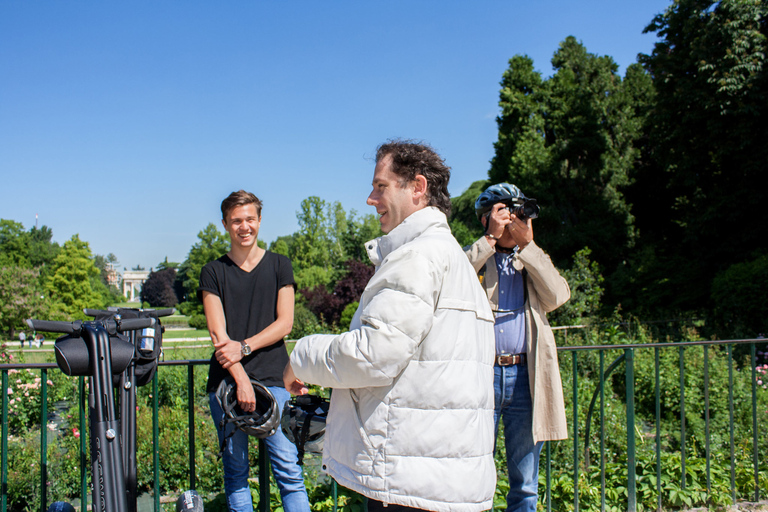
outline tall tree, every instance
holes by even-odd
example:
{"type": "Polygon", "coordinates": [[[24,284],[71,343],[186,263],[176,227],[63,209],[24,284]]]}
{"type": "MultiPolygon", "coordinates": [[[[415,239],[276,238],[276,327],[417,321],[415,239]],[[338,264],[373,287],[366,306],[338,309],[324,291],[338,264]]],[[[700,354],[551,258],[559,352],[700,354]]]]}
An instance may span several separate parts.
{"type": "Polygon", "coordinates": [[[15,335],[15,329],[24,328],[24,321],[29,318],[41,315],[44,309],[44,304],[38,281],[38,274],[36,270],[22,267],[0,266],[0,330],[7,332],[12,339],[15,335]]]}
{"type": "Polygon", "coordinates": [[[176,272],[175,268],[170,267],[151,272],[146,282],[143,283],[141,291],[141,301],[146,302],[153,307],[162,307],[164,308],[176,306],[179,302],[174,289],[174,284],[176,277],[176,272]]]}
{"type": "Polygon", "coordinates": [[[51,301],[54,315],[62,315],[67,318],[85,318],[82,312],[83,308],[102,308],[106,306],[105,299],[98,291],[94,290],[93,281],[99,280],[100,272],[93,260],[90,248],[88,243],[80,240],[78,235],[74,235],[71,239],[66,241],[53,263],[52,275],[48,279],[45,286],[47,295],[51,301]]]}
{"type": "Polygon", "coordinates": [[[193,245],[188,254],[187,258],[181,265],[179,269],[179,274],[186,296],[184,300],[197,303],[196,291],[199,284],[200,274],[203,266],[209,262],[215,260],[228,252],[230,247],[229,235],[218,230],[215,224],[211,223],[198,233],[198,241],[193,245]]]}
{"type": "Polygon", "coordinates": [[[730,266],[768,252],[768,241],[760,228],[768,223],[768,210],[762,204],[763,195],[760,186],[768,156],[768,75],[766,65],[768,54],[768,4],[760,0],[677,0],[647,26],[646,32],[655,32],[660,38],[650,55],[641,55],[639,59],[652,76],[657,95],[650,118],[651,154],[656,164],[646,169],[641,178],[641,194],[653,193],[653,201],[640,205],[643,216],[650,220],[643,229],[658,245],[653,277],[647,287],[651,299],[674,309],[709,309],[708,301],[713,277],[730,266]]]}
{"type": "Polygon", "coordinates": [[[15,221],[4,219],[0,219],[0,264],[5,265],[30,267],[31,263],[29,259],[29,234],[25,232],[22,224],[15,221]]]}
{"type": "MultiPolygon", "coordinates": [[[[620,270],[637,237],[631,206],[624,193],[633,180],[633,169],[641,153],[636,144],[642,135],[643,90],[650,91],[650,77],[637,66],[629,67],[624,81],[617,73],[617,66],[610,57],[591,54],[573,37],[567,37],[551,59],[555,74],[544,81],[529,57],[519,55],[512,58],[502,78],[500,96],[501,113],[497,120],[499,132],[488,180],[493,183],[505,181],[516,184],[529,197],[537,198],[542,208],[540,217],[535,224],[536,238],[561,268],[569,268],[573,254],[587,246],[593,248],[592,256],[610,274],[620,270]]],[[[464,198],[465,208],[469,208],[469,200],[464,198]]]]}

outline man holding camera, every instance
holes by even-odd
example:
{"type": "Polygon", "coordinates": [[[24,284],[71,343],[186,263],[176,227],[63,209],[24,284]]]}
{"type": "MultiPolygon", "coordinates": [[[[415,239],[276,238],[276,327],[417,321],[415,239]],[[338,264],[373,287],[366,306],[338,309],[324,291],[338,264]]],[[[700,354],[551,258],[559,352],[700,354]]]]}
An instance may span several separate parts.
{"type": "Polygon", "coordinates": [[[568,438],[561,380],[554,337],[545,315],[570,299],[569,285],[553,265],[550,258],[533,241],[532,219],[538,216],[539,208],[534,199],[527,199],[516,186],[504,183],[487,187],[475,203],[476,212],[485,230],[484,236],[464,250],[478,275],[495,315],[496,356],[494,370],[495,412],[495,433],[498,429],[499,419],[503,420],[510,489],[507,499],[507,511],[535,511],[537,506],[539,456],[544,441],[568,438]]]}

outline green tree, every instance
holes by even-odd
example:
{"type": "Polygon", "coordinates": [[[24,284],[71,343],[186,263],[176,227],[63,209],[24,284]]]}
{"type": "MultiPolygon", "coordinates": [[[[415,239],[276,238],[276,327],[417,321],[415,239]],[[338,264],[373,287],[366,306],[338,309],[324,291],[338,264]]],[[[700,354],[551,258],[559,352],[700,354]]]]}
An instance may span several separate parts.
{"type": "Polygon", "coordinates": [[[647,300],[667,309],[711,310],[710,299],[712,278],[732,264],[751,259],[768,249],[768,241],[760,228],[768,223],[768,210],[762,204],[762,195],[756,188],[763,180],[765,164],[768,159],[768,76],[766,66],[768,55],[768,4],[760,0],[677,0],[645,28],[661,38],[650,55],[640,55],[640,61],[653,77],[657,98],[649,120],[650,154],[655,163],[642,173],[638,195],[654,199],[638,205],[637,215],[647,218],[643,237],[657,245],[656,256],[643,287],[647,300]]]}
{"type": "MultiPolygon", "coordinates": [[[[610,57],[591,54],[572,36],[561,43],[552,60],[555,74],[544,81],[528,56],[512,57],[501,81],[500,101],[501,113],[497,120],[499,132],[489,174],[489,183],[508,182],[516,184],[529,197],[536,198],[542,207],[540,218],[534,222],[536,240],[552,257],[558,267],[568,268],[574,254],[586,245],[593,247],[593,257],[611,277],[625,264],[637,238],[633,214],[625,193],[634,180],[633,171],[641,155],[639,145],[642,140],[646,102],[652,90],[650,76],[637,65],[629,66],[624,81],[617,73],[618,67],[610,57]]],[[[462,197],[458,202],[462,207],[455,218],[471,218],[470,205],[481,188],[473,184],[473,197],[462,197]]],[[[621,292],[606,282],[614,296],[621,292]]]]}
{"type": "Polygon", "coordinates": [[[29,230],[29,259],[32,266],[38,268],[44,269],[50,266],[55,258],[60,248],[57,243],[52,242],[52,238],[53,234],[51,229],[44,225],[41,228],[33,227],[29,230]]]}
{"type": "Polygon", "coordinates": [[[69,318],[86,318],[81,311],[85,308],[93,308],[98,309],[106,306],[106,298],[94,289],[94,282],[100,282],[100,272],[94,263],[88,243],[80,240],[78,235],[73,235],[71,239],[64,243],[62,248],[53,263],[52,273],[45,283],[46,294],[52,303],[51,308],[54,315],[69,318]]]}
{"type": "Polygon", "coordinates": [[[221,233],[213,223],[209,223],[203,230],[198,233],[198,241],[191,248],[186,259],[180,266],[178,276],[182,281],[183,289],[186,295],[185,300],[198,306],[199,312],[202,312],[196,293],[202,268],[206,264],[226,254],[230,248],[229,234],[221,233]]]}
{"type": "Polygon", "coordinates": [[[8,265],[30,267],[31,263],[29,259],[29,249],[30,243],[29,234],[25,232],[22,224],[12,220],[0,219],[0,265],[8,265]]]}
{"type": "Polygon", "coordinates": [[[14,266],[0,266],[0,330],[7,332],[11,338],[14,338],[16,328],[24,328],[24,320],[43,314],[44,306],[38,281],[38,274],[37,270],[14,266]]]}

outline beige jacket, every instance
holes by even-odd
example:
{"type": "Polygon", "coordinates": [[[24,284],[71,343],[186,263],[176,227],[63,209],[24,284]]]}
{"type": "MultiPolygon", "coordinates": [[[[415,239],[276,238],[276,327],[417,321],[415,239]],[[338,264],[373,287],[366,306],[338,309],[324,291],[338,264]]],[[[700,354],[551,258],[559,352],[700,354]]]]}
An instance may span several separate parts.
{"type": "MultiPolygon", "coordinates": [[[[527,328],[527,354],[530,384],[533,406],[533,442],[564,439],[568,437],[563,394],[555,340],[545,314],[560,306],[570,298],[570,290],[567,282],[558,272],[548,255],[532,241],[515,256],[513,266],[519,271],[525,270],[527,298],[525,311],[527,328]]],[[[495,264],[485,264],[496,252],[484,236],[476,242],[465,248],[465,252],[476,272],[480,275],[481,283],[494,310],[498,308],[498,272],[495,264]]]]}

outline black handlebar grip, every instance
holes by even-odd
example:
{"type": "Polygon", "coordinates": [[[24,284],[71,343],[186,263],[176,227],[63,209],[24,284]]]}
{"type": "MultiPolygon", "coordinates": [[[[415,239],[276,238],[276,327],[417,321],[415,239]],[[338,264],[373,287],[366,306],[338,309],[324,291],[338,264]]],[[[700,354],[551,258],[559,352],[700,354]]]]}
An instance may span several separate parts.
{"type": "Polygon", "coordinates": [[[121,332],[132,330],[136,330],[146,328],[151,326],[155,319],[149,318],[134,318],[132,319],[124,319],[120,320],[119,325],[117,330],[121,332]]]}
{"type": "Polygon", "coordinates": [[[27,319],[26,324],[34,330],[39,331],[54,332],[70,334],[80,331],[80,322],[75,323],[62,321],[53,321],[33,319],[27,319]]]}
{"type": "Polygon", "coordinates": [[[169,316],[173,314],[174,314],[175,310],[174,308],[167,308],[163,309],[159,309],[155,310],[155,314],[159,317],[169,316]]]}

